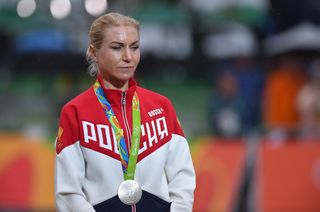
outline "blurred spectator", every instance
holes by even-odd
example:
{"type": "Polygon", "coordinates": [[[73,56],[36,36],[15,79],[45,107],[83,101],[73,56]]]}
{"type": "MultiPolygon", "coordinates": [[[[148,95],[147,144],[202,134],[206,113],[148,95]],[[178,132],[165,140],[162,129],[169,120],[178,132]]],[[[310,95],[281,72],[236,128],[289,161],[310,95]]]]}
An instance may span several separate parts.
{"type": "MultiPolygon", "coordinates": [[[[215,27],[212,33],[205,37],[203,44],[204,53],[209,57],[218,60],[223,66],[224,71],[229,70],[233,75],[233,83],[236,85],[222,85],[225,86],[235,87],[232,95],[232,104],[236,104],[238,114],[240,114],[238,119],[241,133],[234,133],[237,134],[244,134],[248,133],[252,130],[256,130],[259,128],[261,121],[261,97],[264,79],[264,75],[260,68],[258,67],[255,59],[258,51],[258,42],[255,34],[251,28],[242,24],[234,22],[230,22],[223,25],[215,27]]],[[[220,83],[225,80],[222,78],[218,78],[218,88],[220,83]]],[[[228,102],[230,105],[230,94],[228,94],[228,102]]],[[[225,98],[226,94],[221,96],[225,98]]],[[[223,73],[221,76],[225,77],[223,73]]]]}
{"type": "Polygon", "coordinates": [[[301,59],[299,55],[291,53],[286,53],[276,56],[276,64],[270,71],[266,79],[263,107],[264,123],[271,139],[283,140],[289,136],[293,135],[296,131],[298,123],[298,112],[296,106],[296,98],[298,92],[305,81],[305,77],[303,68],[301,65],[301,59]]]}
{"type": "Polygon", "coordinates": [[[320,60],[318,59],[311,64],[309,71],[309,79],[303,86],[299,91],[297,98],[297,104],[299,115],[300,120],[299,137],[304,138],[320,138],[320,60]]]}
{"type": "Polygon", "coordinates": [[[227,69],[222,69],[218,74],[216,83],[216,87],[213,91],[211,97],[209,108],[209,116],[213,132],[215,136],[222,137],[228,137],[228,138],[241,136],[242,132],[242,123],[244,111],[244,103],[242,98],[238,94],[238,82],[234,72],[227,69]]]}
{"type": "Polygon", "coordinates": [[[320,30],[319,26],[309,21],[300,21],[300,22],[286,30],[265,39],[264,44],[266,53],[276,62],[275,66],[271,69],[266,81],[266,85],[264,103],[264,117],[265,125],[270,133],[271,139],[281,140],[283,141],[288,136],[295,136],[299,127],[299,114],[301,117],[302,107],[304,108],[307,102],[303,102],[307,97],[297,97],[299,91],[306,81],[306,68],[310,61],[320,49],[320,43],[319,38],[320,34],[320,30]],[[297,109],[297,98],[300,103],[297,109]]]}
{"type": "Polygon", "coordinates": [[[239,95],[242,99],[245,105],[243,117],[243,122],[244,132],[248,133],[251,131],[255,131],[259,130],[261,123],[261,108],[262,94],[264,86],[265,76],[263,71],[256,63],[255,59],[250,56],[242,57],[234,58],[233,61],[238,80],[238,89],[239,95]]]}

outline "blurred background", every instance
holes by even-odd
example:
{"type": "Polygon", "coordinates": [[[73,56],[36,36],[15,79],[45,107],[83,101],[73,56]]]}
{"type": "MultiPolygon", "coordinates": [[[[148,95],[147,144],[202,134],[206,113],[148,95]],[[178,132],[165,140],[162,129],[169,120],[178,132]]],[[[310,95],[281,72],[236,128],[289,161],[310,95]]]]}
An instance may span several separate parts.
{"type": "Polygon", "coordinates": [[[173,103],[190,144],[197,177],[194,211],[213,212],[237,211],[304,212],[320,211],[320,15],[320,1],[314,0],[147,0],[0,0],[0,211],[54,211],[53,171],[55,154],[54,145],[61,106],[73,97],[88,88],[94,80],[88,75],[85,54],[88,43],[88,30],[93,20],[105,12],[116,11],[132,16],[141,23],[141,60],[136,77],[140,85],[169,97],[173,103]]]}

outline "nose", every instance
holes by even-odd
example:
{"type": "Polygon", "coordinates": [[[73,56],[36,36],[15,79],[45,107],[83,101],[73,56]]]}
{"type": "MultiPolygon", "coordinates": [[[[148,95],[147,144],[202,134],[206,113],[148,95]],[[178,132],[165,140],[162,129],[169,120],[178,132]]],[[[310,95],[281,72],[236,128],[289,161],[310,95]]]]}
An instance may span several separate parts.
{"type": "Polygon", "coordinates": [[[132,54],[130,48],[125,48],[124,52],[123,53],[123,60],[127,62],[130,62],[132,58],[132,54]]]}

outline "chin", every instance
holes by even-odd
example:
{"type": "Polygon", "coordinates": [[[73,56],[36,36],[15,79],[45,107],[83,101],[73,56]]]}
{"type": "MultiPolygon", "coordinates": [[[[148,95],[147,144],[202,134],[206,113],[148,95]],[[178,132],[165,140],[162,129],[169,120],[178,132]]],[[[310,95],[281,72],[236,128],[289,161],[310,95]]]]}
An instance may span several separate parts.
{"type": "Polygon", "coordinates": [[[135,75],[133,74],[135,73],[129,73],[131,74],[127,73],[129,74],[122,74],[119,76],[118,77],[119,80],[128,80],[135,75]]]}

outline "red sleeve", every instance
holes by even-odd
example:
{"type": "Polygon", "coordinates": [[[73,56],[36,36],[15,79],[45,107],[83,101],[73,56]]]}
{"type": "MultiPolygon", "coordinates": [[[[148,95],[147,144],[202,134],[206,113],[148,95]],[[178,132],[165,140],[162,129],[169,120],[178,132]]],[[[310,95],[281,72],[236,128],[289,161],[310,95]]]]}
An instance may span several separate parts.
{"type": "Polygon", "coordinates": [[[73,105],[67,104],[69,105],[66,105],[62,108],[60,118],[58,132],[56,142],[56,153],[58,154],[66,147],[73,144],[79,140],[79,130],[78,119],[76,109],[73,105]]]}

